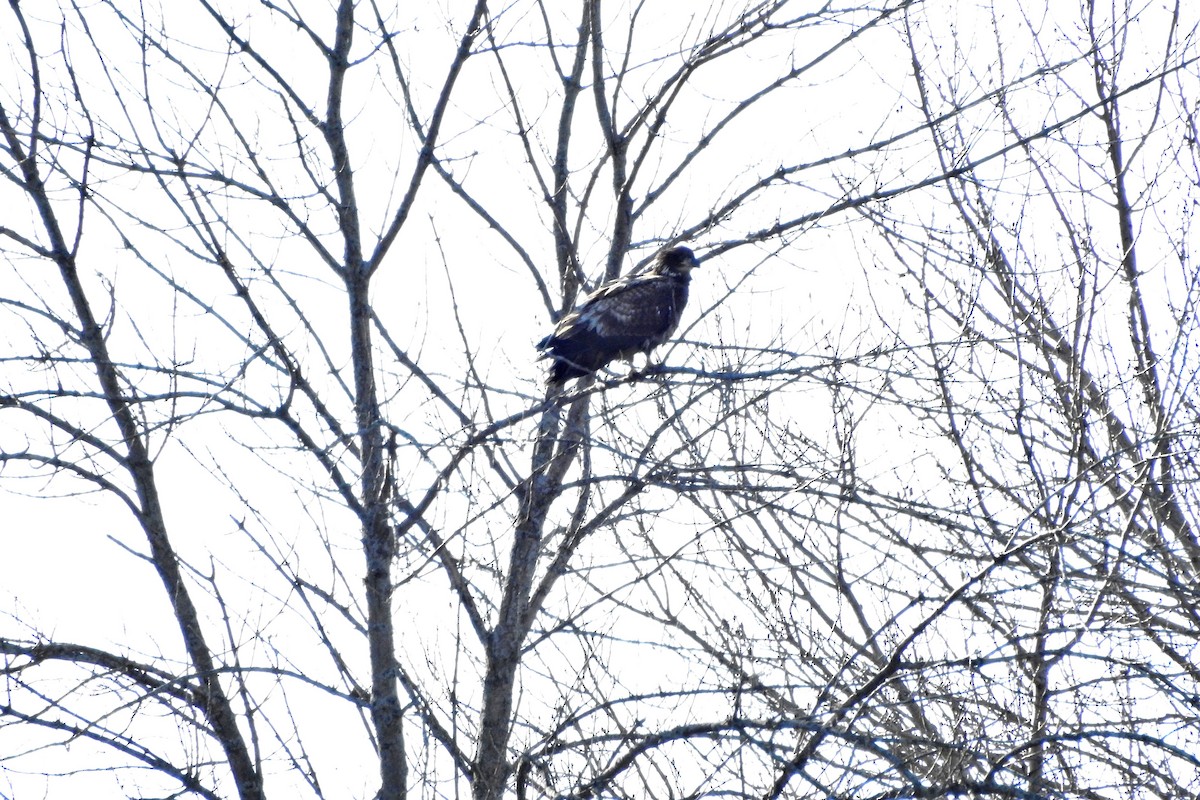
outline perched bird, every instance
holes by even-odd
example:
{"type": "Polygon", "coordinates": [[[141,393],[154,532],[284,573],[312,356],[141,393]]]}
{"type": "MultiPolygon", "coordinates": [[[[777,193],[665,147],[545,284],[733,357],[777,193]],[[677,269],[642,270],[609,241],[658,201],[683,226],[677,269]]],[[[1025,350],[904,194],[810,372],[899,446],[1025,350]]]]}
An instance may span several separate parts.
{"type": "Polygon", "coordinates": [[[689,272],[700,264],[688,247],[676,247],[661,253],[649,269],[606,284],[583,300],[575,309],[561,319],[553,332],[538,343],[542,358],[553,359],[547,383],[560,386],[570,379],[589,375],[616,359],[631,359],[638,353],[649,355],[652,350],[665,342],[676,329],[688,298],[689,272]]]}

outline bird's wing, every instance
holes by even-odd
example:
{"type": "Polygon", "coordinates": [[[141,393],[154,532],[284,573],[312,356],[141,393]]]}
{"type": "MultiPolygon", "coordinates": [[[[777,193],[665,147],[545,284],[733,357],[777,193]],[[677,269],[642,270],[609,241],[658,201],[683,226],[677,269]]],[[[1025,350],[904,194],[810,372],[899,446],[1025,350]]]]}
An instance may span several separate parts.
{"type": "Polygon", "coordinates": [[[632,280],[604,287],[590,297],[574,312],[562,321],[560,328],[584,327],[604,337],[643,339],[661,335],[671,324],[675,315],[675,297],[672,285],[659,276],[642,276],[632,280]]]}

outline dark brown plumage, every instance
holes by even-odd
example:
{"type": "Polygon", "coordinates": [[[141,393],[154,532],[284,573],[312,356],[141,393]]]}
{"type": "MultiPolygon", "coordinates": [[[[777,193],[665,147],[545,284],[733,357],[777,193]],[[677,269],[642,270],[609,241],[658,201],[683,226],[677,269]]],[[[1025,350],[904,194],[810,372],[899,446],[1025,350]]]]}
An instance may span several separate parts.
{"type": "Polygon", "coordinates": [[[698,266],[698,261],[689,247],[678,247],[662,252],[649,270],[622,278],[600,287],[560,321],[553,332],[537,344],[543,358],[553,358],[548,383],[560,385],[571,379],[591,374],[616,359],[630,359],[638,353],[648,354],[668,339],[677,327],[687,300],[690,270],[698,266]]]}

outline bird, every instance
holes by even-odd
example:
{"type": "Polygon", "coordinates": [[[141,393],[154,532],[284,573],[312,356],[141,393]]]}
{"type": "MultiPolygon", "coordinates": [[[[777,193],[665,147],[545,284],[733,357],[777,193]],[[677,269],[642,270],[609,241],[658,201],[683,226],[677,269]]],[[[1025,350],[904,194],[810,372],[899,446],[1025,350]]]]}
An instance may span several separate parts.
{"type": "Polygon", "coordinates": [[[691,270],[699,266],[699,261],[689,247],[678,246],[661,252],[649,269],[607,283],[588,296],[573,310],[561,319],[553,331],[536,345],[543,358],[553,359],[546,383],[561,388],[568,380],[590,375],[616,359],[631,360],[639,352],[649,357],[652,350],[666,342],[679,324],[687,300],[691,270]]]}

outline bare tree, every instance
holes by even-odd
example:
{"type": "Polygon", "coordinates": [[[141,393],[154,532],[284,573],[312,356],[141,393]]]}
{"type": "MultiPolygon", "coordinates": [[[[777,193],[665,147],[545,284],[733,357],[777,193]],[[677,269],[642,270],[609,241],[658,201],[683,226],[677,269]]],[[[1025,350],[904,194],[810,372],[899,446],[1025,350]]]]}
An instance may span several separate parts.
{"type": "Polygon", "coordinates": [[[10,4],[3,36],[12,68],[0,84],[3,381],[0,479],[15,512],[6,541],[0,748],[4,794],[118,791],[132,796],[591,797],[1181,797],[1200,789],[1195,451],[1195,252],[1189,228],[1199,183],[1196,10],[1109,5],[755,2],[684,10],[669,3],[464,3],[410,10],[363,2],[10,4]],[[531,344],[588,291],[685,242],[703,257],[680,340],[635,379],[608,370],[557,392],[544,386],[531,344]]]}

